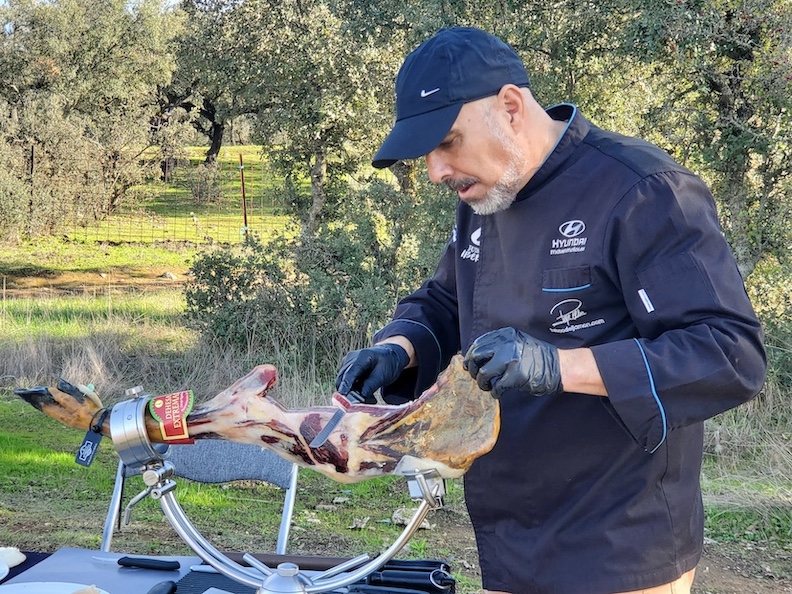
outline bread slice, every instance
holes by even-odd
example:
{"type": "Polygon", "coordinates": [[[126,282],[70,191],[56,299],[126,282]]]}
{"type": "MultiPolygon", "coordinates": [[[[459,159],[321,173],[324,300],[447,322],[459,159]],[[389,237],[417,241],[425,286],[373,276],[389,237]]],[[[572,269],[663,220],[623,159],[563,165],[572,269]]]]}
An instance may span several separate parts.
{"type": "Polygon", "coordinates": [[[26,556],[16,547],[0,547],[0,561],[6,564],[9,568],[14,567],[22,563],[26,560],[26,556]]]}

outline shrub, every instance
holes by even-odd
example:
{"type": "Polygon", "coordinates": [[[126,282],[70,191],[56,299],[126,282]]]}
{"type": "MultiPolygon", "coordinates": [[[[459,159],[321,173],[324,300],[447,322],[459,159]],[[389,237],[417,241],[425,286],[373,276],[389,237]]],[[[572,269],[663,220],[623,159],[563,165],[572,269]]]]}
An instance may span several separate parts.
{"type": "Polygon", "coordinates": [[[454,202],[445,195],[429,193],[420,201],[400,193],[383,182],[372,182],[362,190],[348,194],[339,204],[335,217],[321,226],[315,237],[298,236],[294,239],[282,238],[265,245],[253,235],[241,246],[222,246],[199,254],[192,266],[193,280],[186,289],[187,315],[205,334],[237,346],[258,349],[266,359],[297,365],[302,369],[315,369],[320,376],[330,377],[344,353],[367,343],[371,335],[388,320],[399,298],[419,285],[433,270],[450,230],[450,215],[454,202]]]}
{"type": "Polygon", "coordinates": [[[724,470],[772,468],[779,476],[792,476],[792,455],[790,455],[788,434],[792,425],[792,344],[792,287],[789,282],[789,271],[773,258],[764,258],[746,282],[748,293],[765,329],[765,344],[768,362],[767,380],[760,394],[751,401],[712,419],[707,425],[707,451],[715,455],[718,463],[724,470]]]}
{"type": "Polygon", "coordinates": [[[190,168],[186,178],[186,183],[196,203],[214,203],[219,201],[222,197],[222,181],[221,168],[219,164],[215,162],[203,163],[195,167],[190,168]]]}
{"type": "Polygon", "coordinates": [[[29,212],[32,197],[29,184],[26,184],[0,167],[0,229],[0,233],[3,240],[20,240],[26,218],[25,213],[29,212]]]}

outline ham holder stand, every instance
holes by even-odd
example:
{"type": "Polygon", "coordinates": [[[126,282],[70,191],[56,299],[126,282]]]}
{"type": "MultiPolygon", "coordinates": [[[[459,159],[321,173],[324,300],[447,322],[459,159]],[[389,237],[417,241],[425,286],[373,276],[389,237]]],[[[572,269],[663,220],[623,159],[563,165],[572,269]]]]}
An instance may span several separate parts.
{"type": "Polygon", "coordinates": [[[150,396],[140,396],[134,399],[121,402],[113,407],[110,418],[111,432],[113,444],[123,463],[131,469],[140,469],[147,488],[133,499],[127,509],[148,496],[158,501],[167,519],[182,540],[205,562],[230,579],[256,589],[256,594],[308,594],[328,592],[356,583],[378,570],[395,556],[406,544],[426,517],[429,511],[441,508],[446,490],[445,480],[433,469],[401,470],[407,482],[410,496],[420,503],[402,532],[386,550],[372,559],[370,555],[364,554],[339,564],[321,573],[311,572],[310,577],[294,563],[281,563],[273,570],[250,554],[244,554],[243,559],[250,566],[244,566],[232,560],[219,551],[198,532],[176,500],[174,492],[177,483],[173,480],[174,465],[164,458],[169,447],[165,444],[152,444],[147,435],[144,415],[150,396]]]}

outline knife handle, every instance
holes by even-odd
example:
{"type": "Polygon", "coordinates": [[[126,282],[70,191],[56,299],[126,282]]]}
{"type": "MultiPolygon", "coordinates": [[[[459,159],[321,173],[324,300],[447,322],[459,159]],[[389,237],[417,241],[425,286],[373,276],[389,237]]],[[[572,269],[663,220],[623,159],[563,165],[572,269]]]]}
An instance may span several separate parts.
{"type": "Polygon", "coordinates": [[[171,594],[176,591],[177,586],[176,582],[172,581],[164,581],[154,585],[146,594],[171,594]]]}
{"type": "Polygon", "coordinates": [[[126,556],[118,559],[118,564],[125,567],[131,567],[158,570],[176,570],[180,569],[180,562],[173,560],[167,560],[126,556]]]}
{"type": "Polygon", "coordinates": [[[366,400],[359,391],[355,390],[350,390],[345,397],[350,404],[357,404],[366,403],[366,400]]]}

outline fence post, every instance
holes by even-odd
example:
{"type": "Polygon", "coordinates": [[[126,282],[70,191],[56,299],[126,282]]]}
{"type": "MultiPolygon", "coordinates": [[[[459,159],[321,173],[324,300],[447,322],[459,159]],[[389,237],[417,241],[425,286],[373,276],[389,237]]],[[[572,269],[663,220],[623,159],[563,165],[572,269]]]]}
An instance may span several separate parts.
{"type": "Polygon", "coordinates": [[[34,229],[33,225],[34,209],[34,160],[35,158],[34,143],[31,142],[29,159],[30,159],[29,167],[30,197],[28,207],[29,212],[28,217],[28,236],[32,238],[34,229]]]}
{"type": "Polygon", "coordinates": [[[244,172],[243,157],[242,153],[239,153],[239,166],[241,185],[242,204],[243,216],[243,229],[245,238],[247,239],[248,235],[247,207],[245,189],[244,172]]]}

